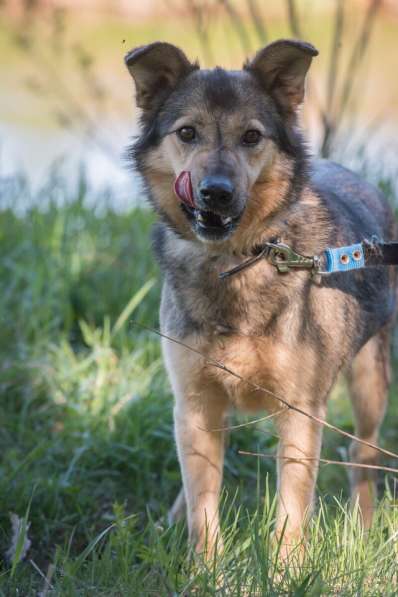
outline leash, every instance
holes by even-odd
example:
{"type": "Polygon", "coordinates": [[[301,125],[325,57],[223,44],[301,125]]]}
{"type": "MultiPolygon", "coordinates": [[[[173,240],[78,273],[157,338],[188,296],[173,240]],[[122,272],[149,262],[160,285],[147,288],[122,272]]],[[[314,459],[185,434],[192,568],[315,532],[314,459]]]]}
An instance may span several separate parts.
{"type": "Polygon", "coordinates": [[[309,270],[312,275],[329,275],[334,273],[351,271],[369,267],[398,265],[398,242],[384,243],[374,236],[369,240],[347,246],[334,248],[328,248],[319,255],[307,256],[297,253],[287,244],[280,242],[266,242],[258,248],[255,255],[234,268],[221,273],[219,276],[222,280],[236,274],[264,258],[277,268],[279,273],[286,273],[294,269],[302,269],[309,270]]]}

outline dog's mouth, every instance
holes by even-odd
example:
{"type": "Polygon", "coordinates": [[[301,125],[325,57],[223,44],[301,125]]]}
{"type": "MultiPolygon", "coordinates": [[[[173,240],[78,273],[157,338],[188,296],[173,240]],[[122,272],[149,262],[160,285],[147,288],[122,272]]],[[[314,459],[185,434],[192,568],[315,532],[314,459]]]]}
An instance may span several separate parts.
{"type": "Polygon", "coordinates": [[[196,234],[209,240],[221,240],[226,238],[232,233],[239,221],[241,216],[239,215],[234,217],[225,215],[221,215],[212,211],[207,210],[203,210],[189,206],[185,202],[181,202],[181,208],[190,222],[196,234]]]}
{"type": "Polygon", "coordinates": [[[189,171],[182,171],[176,179],[174,185],[174,190],[176,195],[180,201],[180,206],[197,236],[206,240],[220,241],[226,238],[233,232],[241,217],[242,213],[235,215],[221,214],[208,209],[200,209],[194,196],[191,180],[191,176],[189,171]]]}

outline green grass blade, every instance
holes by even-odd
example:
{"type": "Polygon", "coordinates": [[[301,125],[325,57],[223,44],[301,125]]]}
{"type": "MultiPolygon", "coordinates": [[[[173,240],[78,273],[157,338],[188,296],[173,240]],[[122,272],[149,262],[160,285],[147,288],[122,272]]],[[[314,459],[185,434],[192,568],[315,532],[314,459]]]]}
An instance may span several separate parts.
{"type": "Polygon", "coordinates": [[[21,560],[25,545],[28,539],[27,536],[29,515],[30,511],[33,494],[30,499],[24,516],[22,520],[19,528],[18,535],[16,543],[15,552],[12,559],[11,571],[10,575],[12,579],[16,571],[17,567],[21,560]]]}
{"type": "Polygon", "coordinates": [[[132,297],[123,310],[117,319],[112,329],[112,336],[115,336],[122,328],[130,316],[143,300],[148,293],[155,284],[155,279],[152,278],[145,283],[132,297]]]}

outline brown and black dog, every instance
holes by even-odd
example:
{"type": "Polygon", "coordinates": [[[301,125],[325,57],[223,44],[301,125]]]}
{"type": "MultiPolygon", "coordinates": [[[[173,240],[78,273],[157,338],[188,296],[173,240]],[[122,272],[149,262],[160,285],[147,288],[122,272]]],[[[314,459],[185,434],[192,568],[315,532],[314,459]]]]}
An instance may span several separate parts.
{"type": "MultiPolygon", "coordinates": [[[[327,399],[340,371],[348,374],[358,437],[376,444],[385,409],[389,380],[389,328],[395,313],[395,278],[392,268],[377,267],[355,272],[336,273],[317,281],[305,270],[282,275],[265,259],[235,276],[221,281],[218,274],[239,264],[264,242],[279,238],[300,253],[314,256],[329,247],[349,245],[375,235],[388,241],[394,237],[394,221],[390,208],[378,191],[347,170],[331,162],[310,160],[298,125],[298,110],[303,100],[305,77],[317,49],[305,42],[281,39],[265,47],[239,71],[202,70],[175,46],[160,42],[132,50],[125,61],[135,82],[137,106],[142,109],[141,133],[130,154],[145,181],[148,197],[161,218],[154,231],[154,247],[164,275],[161,315],[162,332],[178,339],[316,417],[325,418],[327,399]],[[190,173],[192,201],[179,200],[172,187],[180,172],[190,173]]],[[[267,392],[258,391],[224,371],[210,366],[201,356],[170,342],[163,342],[164,357],[175,397],[175,433],[184,486],[170,514],[174,519],[187,510],[190,539],[198,550],[210,554],[219,538],[218,502],[222,480],[224,445],[222,430],[228,409],[280,411],[281,405],[267,392]]],[[[274,417],[279,436],[277,534],[286,525],[284,540],[287,547],[300,537],[312,505],[323,426],[287,408],[274,417]]],[[[359,501],[365,524],[370,525],[374,498],[374,474],[363,468],[352,473],[352,496],[359,501]]],[[[378,457],[374,449],[353,442],[351,456],[358,463],[374,463],[378,457]]]]}

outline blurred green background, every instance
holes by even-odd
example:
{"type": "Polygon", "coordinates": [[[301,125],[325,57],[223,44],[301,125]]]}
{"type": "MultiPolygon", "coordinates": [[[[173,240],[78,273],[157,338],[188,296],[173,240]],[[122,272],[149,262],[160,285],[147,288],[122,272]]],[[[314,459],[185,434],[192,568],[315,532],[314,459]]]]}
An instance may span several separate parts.
{"type": "MultiPolygon", "coordinates": [[[[172,431],[172,396],[162,365],[158,337],[133,326],[133,319],[157,328],[161,276],[152,257],[149,238],[154,215],[146,208],[138,175],[127,170],[122,152],[137,132],[133,85],[122,59],[131,47],[163,39],[182,47],[191,59],[199,58],[201,65],[237,68],[262,45],[279,37],[302,37],[321,50],[311,69],[303,118],[313,152],[342,161],[379,186],[396,209],[398,121],[397,43],[398,39],[398,2],[371,0],[192,0],[186,1],[4,0],[0,1],[0,588],[0,595],[157,595],[178,595],[195,579],[198,595],[216,595],[217,575],[213,570],[199,571],[187,562],[185,527],[167,529],[162,520],[181,484],[172,431]]],[[[320,497],[306,565],[285,578],[279,571],[270,545],[275,487],[274,461],[239,455],[238,450],[275,454],[276,439],[271,425],[260,424],[231,432],[226,458],[223,522],[229,547],[220,565],[233,584],[232,595],[396,594],[396,475],[379,475],[380,510],[372,536],[365,542],[358,524],[347,512],[348,483],[345,467],[321,466],[317,489],[320,497]]],[[[330,402],[329,421],[353,433],[352,416],[344,384],[340,382],[330,402]]],[[[398,451],[396,386],[394,382],[381,438],[384,447],[398,451]]],[[[327,431],[322,455],[335,460],[347,460],[348,443],[340,436],[327,431]]],[[[392,458],[384,464],[398,466],[392,458]]]]}

